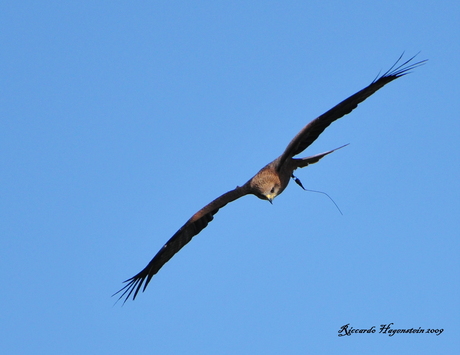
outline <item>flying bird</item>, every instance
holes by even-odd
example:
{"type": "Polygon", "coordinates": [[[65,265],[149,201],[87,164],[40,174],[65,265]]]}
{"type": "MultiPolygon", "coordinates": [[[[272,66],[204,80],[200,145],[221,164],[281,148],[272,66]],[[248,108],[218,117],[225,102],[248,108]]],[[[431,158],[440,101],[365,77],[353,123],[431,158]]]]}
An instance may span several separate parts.
{"type": "Polygon", "coordinates": [[[359,91],[309,123],[294,137],[280,156],[264,167],[253,177],[243,185],[225,193],[208,204],[197,212],[168,240],[144,269],[134,276],[125,281],[126,285],[113,295],[121,294],[117,300],[124,298],[124,303],[131,297],[135,299],[140,290],[144,291],[154,275],[181,249],[195,236],[201,232],[213,219],[215,214],[225,205],[246,195],[254,195],[260,199],[272,202],[274,198],[282,193],[292,177],[303,189],[302,183],[292,173],[298,168],[303,168],[318,161],[327,155],[342,147],[304,158],[293,158],[312,144],[325,129],[333,122],[354,110],[358,105],[381,88],[392,81],[409,73],[413,69],[424,64],[427,60],[411,63],[416,55],[401,64],[402,54],[389,70],[375,78],[370,85],[359,91]]]}

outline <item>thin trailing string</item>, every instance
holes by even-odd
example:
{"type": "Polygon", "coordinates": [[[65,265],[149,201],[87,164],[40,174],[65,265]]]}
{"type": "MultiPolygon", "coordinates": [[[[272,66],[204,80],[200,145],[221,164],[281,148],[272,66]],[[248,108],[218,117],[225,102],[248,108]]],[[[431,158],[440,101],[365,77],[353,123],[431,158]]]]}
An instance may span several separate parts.
{"type": "Polygon", "coordinates": [[[336,208],[337,208],[341,215],[343,215],[343,214],[339,207],[335,202],[327,193],[320,191],[308,189],[305,188],[299,179],[292,174],[291,176],[298,185],[304,190],[308,192],[312,192],[319,193],[326,195],[334,204],[336,208]]]}

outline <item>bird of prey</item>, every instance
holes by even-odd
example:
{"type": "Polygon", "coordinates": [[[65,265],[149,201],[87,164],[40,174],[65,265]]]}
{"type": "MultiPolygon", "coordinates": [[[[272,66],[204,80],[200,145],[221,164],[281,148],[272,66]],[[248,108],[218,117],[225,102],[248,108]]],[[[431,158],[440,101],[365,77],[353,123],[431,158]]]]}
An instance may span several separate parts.
{"type": "Polygon", "coordinates": [[[293,174],[294,170],[305,167],[318,161],[339,148],[304,158],[293,158],[314,142],[318,137],[331,123],[349,113],[356,108],[358,104],[362,102],[381,88],[392,81],[407,74],[413,69],[425,63],[427,60],[411,63],[415,56],[400,64],[403,55],[401,55],[392,67],[383,74],[378,76],[366,87],[343,101],[309,123],[294,137],[280,156],[264,167],[253,177],[243,185],[225,193],[208,204],[197,212],[168,240],[144,269],[134,276],[125,281],[126,285],[113,295],[121,293],[118,299],[125,298],[124,303],[132,296],[133,301],[140,290],[144,291],[154,275],[182,248],[195,236],[205,228],[219,210],[227,204],[246,195],[254,195],[263,200],[268,200],[271,204],[275,197],[281,194],[287,186],[291,177],[302,187],[301,183],[293,174]]]}

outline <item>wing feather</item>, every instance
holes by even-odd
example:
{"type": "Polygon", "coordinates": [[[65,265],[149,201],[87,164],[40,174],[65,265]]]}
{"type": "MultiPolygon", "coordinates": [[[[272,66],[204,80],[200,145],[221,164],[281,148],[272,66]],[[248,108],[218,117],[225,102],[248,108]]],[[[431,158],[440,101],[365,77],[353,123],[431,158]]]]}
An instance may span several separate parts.
{"type": "Polygon", "coordinates": [[[315,119],[309,123],[294,137],[278,160],[277,169],[279,170],[286,160],[295,156],[304,150],[315,141],[318,137],[331,123],[349,113],[353,110],[362,102],[381,88],[392,81],[409,73],[413,69],[425,63],[425,60],[410,64],[416,55],[407,60],[403,63],[398,65],[403,55],[402,54],[389,70],[382,75],[377,77],[371,84],[343,101],[325,113],[315,119]]]}
{"type": "Polygon", "coordinates": [[[200,233],[213,219],[215,214],[228,203],[233,201],[247,194],[251,193],[249,186],[245,185],[242,187],[238,187],[222,195],[214,200],[192,216],[168,241],[158,252],[145,268],[137,274],[123,282],[127,284],[112,296],[122,293],[118,299],[125,298],[123,304],[129,299],[132,294],[133,301],[141,289],[144,291],[152,278],[163,266],[166,263],[196,235],[200,233]]]}

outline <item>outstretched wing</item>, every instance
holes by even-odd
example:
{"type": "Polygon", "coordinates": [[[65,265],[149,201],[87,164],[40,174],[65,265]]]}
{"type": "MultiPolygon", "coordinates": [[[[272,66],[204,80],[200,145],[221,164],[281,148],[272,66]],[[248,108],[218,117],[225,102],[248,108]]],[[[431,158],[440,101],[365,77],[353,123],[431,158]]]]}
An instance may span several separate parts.
{"type": "Polygon", "coordinates": [[[309,123],[294,137],[278,160],[277,169],[280,169],[284,162],[288,159],[300,153],[315,141],[318,137],[331,123],[349,113],[353,110],[362,102],[381,88],[392,81],[409,73],[413,69],[423,64],[427,61],[425,60],[414,63],[409,63],[416,57],[414,56],[403,63],[398,65],[403,55],[401,55],[393,66],[385,73],[374,80],[370,85],[346,99],[328,111],[309,123]]]}
{"type": "Polygon", "coordinates": [[[152,278],[161,268],[166,263],[182,248],[196,235],[200,233],[208,224],[213,218],[220,208],[224,207],[228,203],[233,201],[247,194],[251,193],[250,189],[246,184],[226,193],[214,200],[192,216],[168,241],[158,252],[146,267],[133,277],[125,281],[126,285],[112,296],[121,293],[119,300],[125,297],[125,303],[132,294],[133,301],[140,290],[144,291],[152,278]]]}

